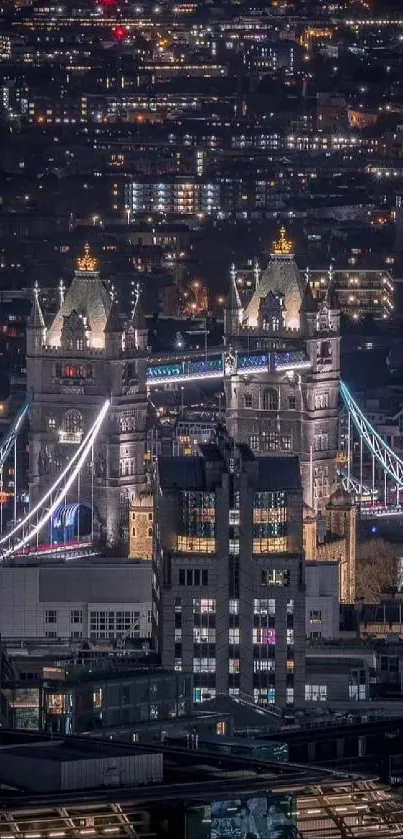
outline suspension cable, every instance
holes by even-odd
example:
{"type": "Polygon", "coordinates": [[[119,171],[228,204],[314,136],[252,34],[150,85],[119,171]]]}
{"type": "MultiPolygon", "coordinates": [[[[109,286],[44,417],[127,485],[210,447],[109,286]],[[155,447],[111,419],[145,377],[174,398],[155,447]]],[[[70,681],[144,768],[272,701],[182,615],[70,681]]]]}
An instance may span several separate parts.
{"type": "Polygon", "coordinates": [[[14,554],[23,548],[38,534],[45,524],[49,521],[60,504],[65,498],[78,475],[92,447],[107,412],[110,404],[109,400],[107,400],[99,413],[90,433],[86,436],[86,442],[79,459],[70,476],[52,504],[32,530],[15,545],[5,550],[2,555],[2,558],[6,558],[14,554]]]}
{"type": "Polygon", "coordinates": [[[33,516],[39,511],[54,492],[69,472],[71,468],[80,456],[86,444],[92,435],[100,416],[103,411],[108,409],[110,403],[107,399],[92,426],[78,448],[72,456],[64,469],[57,478],[51,487],[40,500],[27,514],[25,518],[14,527],[11,531],[0,538],[0,546],[7,542],[29,523],[33,516]]]}
{"type": "Polygon", "coordinates": [[[340,380],[340,390],[342,398],[359,434],[363,439],[367,447],[370,451],[372,455],[399,487],[403,487],[403,462],[376,430],[365,416],[351,395],[350,391],[342,380],[340,380]]]}

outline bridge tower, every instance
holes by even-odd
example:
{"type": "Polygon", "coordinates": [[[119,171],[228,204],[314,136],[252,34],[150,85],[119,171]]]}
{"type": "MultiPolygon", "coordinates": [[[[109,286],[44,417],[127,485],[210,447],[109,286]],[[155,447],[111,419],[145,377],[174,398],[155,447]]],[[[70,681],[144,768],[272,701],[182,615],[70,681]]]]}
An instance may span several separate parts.
{"type": "Polygon", "coordinates": [[[86,246],[84,254],[78,260],[72,283],[65,294],[61,294],[59,311],[47,327],[40,306],[38,287],[34,292],[34,303],[27,331],[27,387],[33,389],[33,402],[30,415],[29,451],[30,506],[37,502],[64,468],[84,436],[106,398],[111,398],[111,407],[89,462],[82,469],[79,485],[73,488],[66,502],[92,503],[102,539],[111,546],[127,544],[129,507],[144,484],[144,459],[147,404],[146,385],[146,358],[143,335],[132,322],[125,324],[106,284],[100,277],[97,261],[86,246]],[[141,346],[135,342],[141,337],[141,346]]]}
{"type": "Polygon", "coordinates": [[[234,279],[232,275],[225,338],[228,358],[226,363],[224,384],[226,396],[227,424],[229,432],[238,442],[247,442],[257,454],[290,452],[299,455],[305,502],[315,511],[325,509],[335,477],[335,462],[338,438],[338,392],[340,372],[340,323],[339,312],[330,292],[323,302],[317,304],[311,293],[308,274],[301,274],[294,257],[292,245],[282,227],[278,240],[273,244],[268,265],[255,282],[246,283],[251,289],[249,300],[242,294],[243,308],[239,307],[240,295],[234,292],[234,279]],[[268,353],[271,359],[269,372],[243,375],[236,371],[235,354],[239,352],[268,353]],[[290,361],[281,368],[276,363],[277,354],[290,361]],[[292,370],[295,357],[302,361],[298,370],[292,370]]]}

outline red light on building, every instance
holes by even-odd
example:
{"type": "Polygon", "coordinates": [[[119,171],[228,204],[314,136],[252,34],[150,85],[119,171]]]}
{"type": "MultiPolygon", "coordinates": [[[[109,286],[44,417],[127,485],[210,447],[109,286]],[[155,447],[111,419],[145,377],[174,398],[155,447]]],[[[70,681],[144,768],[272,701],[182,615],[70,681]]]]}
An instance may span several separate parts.
{"type": "Polygon", "coordinates": [[[126,27],[119,25],[114,28],[113,33],[116,40],[121,41],[122,41],[127,37],[128,33],[126,27]]]}

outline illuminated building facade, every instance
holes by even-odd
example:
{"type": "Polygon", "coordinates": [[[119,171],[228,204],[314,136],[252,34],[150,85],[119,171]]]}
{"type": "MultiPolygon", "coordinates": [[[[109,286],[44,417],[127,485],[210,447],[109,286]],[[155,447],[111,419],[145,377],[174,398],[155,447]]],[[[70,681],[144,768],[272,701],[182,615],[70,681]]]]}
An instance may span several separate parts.
{"type": "Polygon", "coordinates": [[[305,603],[302,522],[302,495],[298,459],[294,457],[256,457],[247,445],[237,444],[223,432],[219,432],[214,443],[201,445],[199,457],[161,457],[158,462],[156,541],[154,556],[156,608],[159,612],[161,656],[165,667],[194,672],[194,701],[203,702],[222,692],[232,695],[246,694],[261,704],[292,705],[303,701],[304,685],[305,603]]]}
{"type": "Polygon", "coordinates": [[[83,523],[92,507],[101,540],[115,545],[127,540],[129,507],[144,484],[144,458],[147,403],[145,379],[147,333],[138,317],[125,325],[121,320],[117,305],[104,281],[100,277],[97,261],[87,249],[78,260],[73,280],[66,293],[60,287],[60,307],[52,323],[47,327],[40,307],[39,290],[35,289],[33,307],[27,329],[27,386],[35,391],[30,417],[29,476],[31,504],[36,502],[52,484],[82,440],[104,400],[112,396],[112,404],[93,453],[92,463],[85,464],[81,471],[80,488],[75,488],[67,499],[73,507],[70,520],[53,521],[52,541],[68,541],[83,534],[83,523]]]}
{"type": "Polygon", "coordinates": [[[125,204],[133,213],[144,212],[156,212],[182,214],[213,213],[220,209],[220,185],[216,183],[200,182],[193,178],[183,178],[169,179],[165,177],[161,182],[155,182],[150,179],[144,179],[128,184],[125,191],[125,204]]]}
{"type": "Polygon", "coordinates": [[[238,275],[234,266],[231,272],[231,291],[225,318],[225,332],[228,355],[224,384],[226,396],[226,415],[229,432],[239,442],[247,443],[256,454],[279,453],[293,453],[299,456],[305,502],[316,511],[325,507],[335,478],[335,459],[337,451],[339,366],[340,340],[339,310],[331,294],[321,302],[314,301],[306,276],[301,274],[295,261],[292,244],[282,228],[278,242],[274,243],[267,268],[262,273],[257,265],[247,278],[238,275]],[[236,354],[247,349],[252,360],[244,376],[233,362],[236,354]],[[258,366],[259,353],[270,359],[269,370],[263,373],[258,366]]]}
{"type": "Polygon", "coordinates": [[[309,270],[309,282],[313,298],[319,302],[324,300],[330,285],[342,313],[356,320],[368,315],[377,319],[388,319],[394,312],[394,282],[388,270],[336,270],[327,271],[319,270],[309,270]]]}

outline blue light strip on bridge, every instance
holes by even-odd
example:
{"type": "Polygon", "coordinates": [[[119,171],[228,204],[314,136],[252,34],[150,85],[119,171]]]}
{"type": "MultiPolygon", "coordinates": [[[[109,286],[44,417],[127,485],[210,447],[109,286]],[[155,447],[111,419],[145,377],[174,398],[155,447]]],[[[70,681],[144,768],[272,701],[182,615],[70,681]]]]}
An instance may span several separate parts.
{"type": "MultiPolygon", "coordinates": [[[[208,358],[201,358],[194,360],[185,360],[152,365],[147,368],[147,384],[151,386],[164,384],[196,381],[205,379],[222,378],[225,374],[225,353],[208,358]]],[[[232,371],[241,375],[246,375],[267,372],[271,369],[281,371],[311,368],[311,363],[303,351],[292,351],[290,352],[236,354],[235,363],[232,371]]]]}

